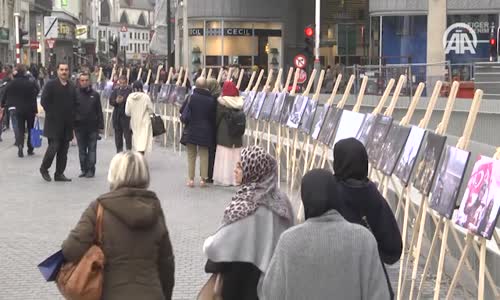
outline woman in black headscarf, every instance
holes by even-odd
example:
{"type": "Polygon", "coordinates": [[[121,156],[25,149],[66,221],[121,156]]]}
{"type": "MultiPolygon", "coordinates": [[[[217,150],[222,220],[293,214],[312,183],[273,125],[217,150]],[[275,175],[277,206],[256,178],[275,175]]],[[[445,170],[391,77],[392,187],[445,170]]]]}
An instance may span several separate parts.
{"type": "Polygon", "coordinates": [[[334,169],[335,177],[339,184],[336,185],[338,195],[345,203],[342,214],[346,220],[369,227],[377,240],[379,252],[384,263],[389,264],[395,264],[400,258],[402,250],[402,240],[400,231],[392,210],[373,182],[368,179],[368,157],[367,152],[362,143],[352,137],[348,139],[341,140],[334,146],[334,169]]]}

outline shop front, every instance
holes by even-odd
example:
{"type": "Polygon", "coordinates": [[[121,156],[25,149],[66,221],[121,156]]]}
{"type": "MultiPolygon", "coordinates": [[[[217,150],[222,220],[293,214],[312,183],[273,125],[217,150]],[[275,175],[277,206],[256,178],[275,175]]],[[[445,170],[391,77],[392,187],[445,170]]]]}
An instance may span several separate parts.
{"type": "Polygon", "coordinates": [[[50,65],[55,66],[59,63],[68,63],[71,69],[75,68],[78,61],[76,57],[75,53],[78,54],[78,42],[76,39],[75,32],[76,26],[72,22],[59,18],[58,37],[55,41],[54,48],[46,52],[46,58],[50,63],[50,65]]]}
{"type": "Polygon", "coordinates": [[[0,62],[5,63],[9,62],[10,60],[9,46],[10,44],[10,32],[8,28],[6,28],[0,27],[0,62]]]}

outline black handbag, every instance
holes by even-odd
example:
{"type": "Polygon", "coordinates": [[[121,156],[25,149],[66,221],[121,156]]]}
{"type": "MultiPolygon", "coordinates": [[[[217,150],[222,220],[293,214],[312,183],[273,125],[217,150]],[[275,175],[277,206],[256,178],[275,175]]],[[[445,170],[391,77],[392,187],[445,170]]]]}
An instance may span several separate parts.
{"type": "Polygon", "coordinates": [[[188,97],[187,101],[184,104],[181,111],[180,120],[184,125],[186,125],[190,122],[191,118],[191,110],[190,105],[191,97],[188,97]]]}
{"type": "Polygon", "coordinates": [[[153,137],[159,136],[165,133],[166,131],[165,126],[163,120],[161,116],[156,114],[152,114],[151,117],[151,122],[153,134],[153,137]]]}

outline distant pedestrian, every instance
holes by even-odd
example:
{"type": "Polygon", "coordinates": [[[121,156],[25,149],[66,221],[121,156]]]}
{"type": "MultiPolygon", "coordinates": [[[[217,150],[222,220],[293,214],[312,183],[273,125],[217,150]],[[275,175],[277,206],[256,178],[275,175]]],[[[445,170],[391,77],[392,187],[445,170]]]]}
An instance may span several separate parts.
{"type": "Polygon", "coordinates": [[[382,266],[378,253],[376,241],[369,230],[359,225],[347,222],[337,210],[343,207],[343,202],[331,188],[336,184],[333,176],[329,171],[317,169],[309,172],[303,177],[301,192],[306,221],[302,224],[285,231],[281,236],[278,242],[272,259],[263,282],[261,299],[268,300],[339,299],[380,300],[389,300],[389,293],[382,266]]]}
{"type": "MultiPolygon", "coordinates": [[[[216,139],[214,139],[214,144],[212,144],[209,148],[209,155],[208,172],[208,176],[207,183],[213,183],[214,168],[216,153],[216,139]]],[[[216,102],[219,97],[220,97],[221,93],[221,87],[217,81],[217,80],[211,77],[207,79],[208,90],[216,102]]],[[[214,136],[216,136],[216,133],[217,129],[218,128],[214,127],[214,136]]]]}
{"type": "Polygon", "coordinates": [[[28,134],[27,141],[28,155],[34,155],[34,149],[31,143],[31,130],[34,126],[35,117],[38,111],[37,102],[37,96],[39,92],[37,84],[28,77],[26,67],[25,65],[20,64],[16,66],[16,74],[13,80],[8,83],[2,96],[2,102],[8,103],[7,106],[16,108],[15,110],[11,110],[11,115],[15,115],[17,125],[16,144],[18,148],[18,157],[25,157],[23,152],[26,129],[28,134]]]}
{"type": "MultiPolygon", "coordinates": [[[[9,100],[5,96],[5,99],[3,96],[5,93],[6,88],[9,82],[13,80],[13,73],[12,69],[8,66],[4,66],[3,70],[4,76],[0,83],[0,107],[2,111],[2,120],[0,123],[0,141],[2,141],[2,132],[10,127],[10,121],[12,120],[13,125],[12,126],[14,130],[14,135],[17,136],[17,120],[15,117],[15,108],[9,100]],[[10,117],[12,111],[14,118],[10,117]]],[[[15,141],[15,146],[17,143],[15,141]]]]}
{"type": "Polygon", "coordinates": [[[207,87],[207,83],[205,77],[199,77],[196,82],[196,86],[191,96],[189,101],[185,101],[180,110],[181,114],[187,104],[190,110],[190,118],[184,129],[183,135],[180,142],[187,147],[188,165],[188,186],[193,188],[195,173],[196,159],[199,153],[200,159],[200,186],[205,186],[208,176],[209,147],[214,144],[215,120],[216,102],[210,93],[207,87]]]}
{"type": "Polygon", "coordinates": [[[79,86],[77,92],[77,96],[75,120],[75,133],[79,151],[79,156],[81,173],[79,177],[91,178],[95,176],[95,169],[97,154],[97,142],[99,134],[99,130],[103,130],[104,128],[103,114],[100,100],[100,96],[92,87],[90,80],[90,75],[86,73],[81,73],[79,76],[79,86]]]}
{"type": "Polygon", "coordinates": [[[123,75],[119,77],[118,83],[118,87],[113,90],[109,100],[110,104],[114,109],[112,116],[112,120],[115,133],[115,142],[117,154],[118,153],[123,151],[123,140],[125,139],[126,150],[132,150],[132,132],[130,128],[130,118],[125,113],[126,100],[132,90],[128,85],[126,76],[123,75]]]}
{"type": "MultiPolygon", "coordinates": [[[[257,288],[259,280],[268,268],[276,244],[281,234],[293,224],[293,212],[291,204],[287,196],[278,187],[277,161],[261,147],[253,146],[242,150],[241,161],[235,168],[236,181],[242,186],[233,197],[229,205],[225,210],[222,224],[215,234],[206,240],[203,247],[204,252],[208,259],[205,272],[221,275],[223,284],[222,291],[222,299],[254,300],[258,299],[257,288]]],[[[308,277],[303,277],[308,281],[308,277]]]]}
{"type": "Polygon", "coordinates": [[[73,139],[74,117],[77,99],[75,86],[69,80],[69,65],[66,63],[60,63],[57,67],[57,78],[47,83],[42,93],[41,100],[41,104],[45,111],[44,136],[48,138],[48,146],[40,168],[41,175],[45,181],[52,181],[48,171],[57,155],[56,164],[56,170],[54,176],[55,181],[67,182],[72,180],[64,175],[67,162],[67,155],[69,147],[69,142],[73,139]]]}
{"type": "Polygon", "coordinates": [[[217,142],[217,147],[214,168],[214,183],[227,186],[236,185],[233,171],[240,157],[244,131],[236,131],[237,126],[238,114],[243,114],[242,110],[243,106],[243,98],[239,96],[239,92],[234,83],[230,81],[226,81],[223,86],[222,95],[218,100],[216,116],[217,142]]]}
{"type": "Polygon", "coordinates": [[[132,89],[132,93],[127,97],[125,111],[126,115],[130,117],[130,125],[132,132],[132,145],[134,150],[139,152],[144,155],[147,152],[152,152],[153,136],[151,121],[151,116],[154,112],[152,102],[149,96],[143,90],[143,85],[141,81],[134,81],[132,89]]]}
{"type": "Polygon", "coordinates": [[[162,206],[156,194],[148,189],[150,182],[150,175],[148,166],[143,156],[135,152],[127,151],[116,155],[111,161],[108,176],[111,191],[100,196],[88,206],[82,215],[79,222],[62,244],[62,251],[65,259],[69,262],[77,263],[92,245],[96,234],[94,229],[97,219],[96,215],[99,206],[103,208],[102,248],[105,258],[102,299],[111,300],[171,300],[174,283],[174,256],[162,206]]]}

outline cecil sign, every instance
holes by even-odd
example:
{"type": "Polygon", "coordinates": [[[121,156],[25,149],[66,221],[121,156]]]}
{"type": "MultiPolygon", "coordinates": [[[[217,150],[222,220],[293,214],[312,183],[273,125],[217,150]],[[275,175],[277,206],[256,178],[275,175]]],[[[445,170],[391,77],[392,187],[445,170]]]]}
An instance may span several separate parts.
{"type": "Polygon", "coordinates": [[[475,31],[472,27],[465,23],[455,23],[447,28],[444,34],[443,39],[443,46],[445,49],[445,54],[449,54],[453,52],[456,54],[476,54],[476,49],[478,41],[477,35],[475,31]]]}

